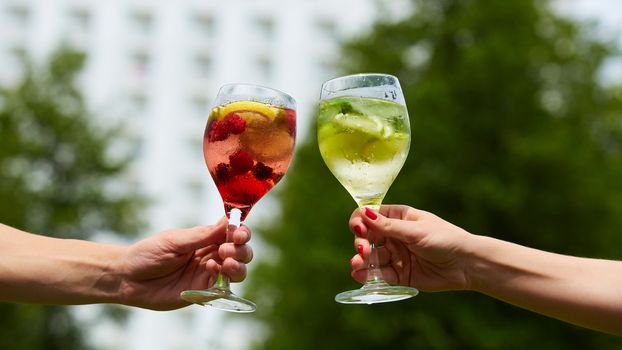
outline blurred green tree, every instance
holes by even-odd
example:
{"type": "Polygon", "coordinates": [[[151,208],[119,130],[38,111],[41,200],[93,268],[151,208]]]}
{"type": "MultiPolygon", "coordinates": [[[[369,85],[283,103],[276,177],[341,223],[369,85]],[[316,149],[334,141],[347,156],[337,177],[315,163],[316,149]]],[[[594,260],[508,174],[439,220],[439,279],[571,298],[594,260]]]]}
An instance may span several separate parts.
{"type": "MultiPolygon", "coordinates": [[[[343,72],[386,72],[400,77],[408,105],[414,137],[410,156],[384,203],[403,203],[431,211],[471,231],[559,253],[622,259],[622,142],[622,96],[620,90],[602,86],[598,79],[603,61],[615,52],[612,45],[597,38],[590,28],[557,15],[546,0],[421,0],[412,2],[416,11],[401,21],[378,21],[369,32],[346,44],[342,56],[343,72]]],[[[295,157],[295,162],[279,195],[283,209],[282,219],[264,224],[261,231],[268,244],[277,248],[274,258],[259,263],[249,276],[248,293],[259,302],[258,318],[267,329],[266,339],[254,345],[254,349],[515,349],[622,348],[618,338],[570,325],[470,292],[424,293],[408,301],[370,306],[342,306],[333,301],[335,293],[356,287],[349,275],[349,260],[355,253],[346,222],[356,205],[325,167],[318,152],[315,135],[308,135],[295,157]]]]}
{"type": "MultiPolygon", "coordinates": [[[[85,61],[85,54],[64,47],[54,52],[46,66],[37,67],[26,61],[23,78],[15,86],[0,88],[0,222],[29,232],[73,238],[85,239],[97,232],[120,232],[133,235],[143,225],[139,214],[145,202],[140,195],[116,182],[128,166],[130,158],[110,153],[110,146],[113,141],[122,139],[119,128],[104,128],[96,124],[93,114],[88,111],[76,83],[76,79],[85,61]]],[[[87,349],[83,335],[68,307],[59,306],[23,305],[0,303],[0,349],[87,349]]]]}

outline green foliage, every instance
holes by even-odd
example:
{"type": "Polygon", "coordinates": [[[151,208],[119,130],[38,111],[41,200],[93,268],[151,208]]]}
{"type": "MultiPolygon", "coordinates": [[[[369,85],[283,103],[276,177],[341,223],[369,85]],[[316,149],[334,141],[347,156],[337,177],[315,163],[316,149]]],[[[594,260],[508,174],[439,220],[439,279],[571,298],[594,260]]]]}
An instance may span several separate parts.
{"type": "MultiPolygon", "coordinates": [[[[550,251],[596,257],[622,259],[622,188],[619,181],[622,169],[622,95],[619,89],[605,88],[597,82],[602,61],[615,51],[607,44],[595,39],[590,29],[555,15],[544,1],[506,0],[415,0],[417,12],[400,22],[378,22],[371,31],[344,46],[344,72],[385,72],[399,76],[406,97],[414,135],[410,157],[386,198],[385,203],[403,203],[433,212],[469,230],[550,251]]],[[[259,301],[258,317],[269,329],[268,337],[255,349],[380,349],[423,348],[427,349],[620,348],[619,339],[550,319],[472,292],[423,293],[413,299],[397,303],[369,306],[342,306],[332,301],[336,293],[357,286],[350,278],[348,260],[355,254],[346,222],[355,205],[322,163],[313,134],[305,145],[301,145],[280,195],[284,218],[263,228],[262,232],[267,242],[280,250],[275,262],[260,263],[248,278],[249,295],[259,301]]]]}
{"type": "MultiPolygon", "coordinates": [[[[0,222],[31,232],[73,238],[86,238],[97,232],[104,231],[134,234],[143,225],[138,215],[145,201],[132,191],[122,189],[112,181],[120,176],[127,167],[129,160],[112,158],[108,151],[111,140],[121,137],[118,129],[107,129],[97,126],[94,117],[87,109],[75,81],[86,58],[83,54],[67,49],[61,49],[53,54],[47,66],[38,68],[28,64],[22,80],[14,86],[0,89],[0,222]]],[[[57,306],[0,304],[0,349],[81,349],[85,347],[80,330],[66,307],[57,306]]]]}

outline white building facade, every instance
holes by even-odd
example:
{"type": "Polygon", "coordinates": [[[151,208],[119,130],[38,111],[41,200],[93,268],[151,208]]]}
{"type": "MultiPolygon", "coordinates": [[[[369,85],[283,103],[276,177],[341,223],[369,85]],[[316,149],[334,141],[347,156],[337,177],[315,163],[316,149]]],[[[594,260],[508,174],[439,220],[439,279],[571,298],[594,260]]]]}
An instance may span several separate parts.
{"type": "MultiPolygon", "coordinates": [[[[150,226],[145,235],[170,228],[214,223],[223,215],[222,204],[203,161],[202,138],[209,106],[220,85],[232,82],[251,82],[276,88],[292,95],[298,102],[298,139],[306,134],[322,82],[336,74],[335,64],[339,58],[339,41],[367,28],[375,14],[372,0],[229,0],[225,1],[91,0],[0,0],[0,84],[10,84],[20,77],[24,57],[29,56],[36,62],[43,62],[62,42],[87,53],[86,67],[79,80],[90,109],[104,121],[125,123],[134,160],[129,180],[154,200],[146,215],[150,226]]],[[[242,349],[260,331],[247,322],[250,316],[223,318],[223,312],[195,306],[167,313],[133,310],[126,327],[89,319],[96,307],[78,307],[78,314],[93,325],[87,325],[93,345],[103,349],[242,349]]],[[[274,200],[267,198],[261,201],[249,217],[249,223],[278,209],[274,200]]],[[[261,258],[261,249],[255,246],[257,260],[261,258]]],[[[261,243],[257,234],[252,240],[261,243]]]]}

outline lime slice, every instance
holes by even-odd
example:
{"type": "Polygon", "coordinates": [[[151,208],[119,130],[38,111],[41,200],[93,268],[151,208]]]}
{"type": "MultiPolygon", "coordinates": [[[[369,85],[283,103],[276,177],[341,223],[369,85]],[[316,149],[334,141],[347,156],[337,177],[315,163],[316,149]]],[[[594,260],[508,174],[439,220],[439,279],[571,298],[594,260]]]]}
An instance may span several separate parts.
{"type": "Polygon", "coordinates": [[[360,152],[371,140],[369,138],[365,137],[358,133],[340,132],[342,133],[335,133],[331,135],[324,135],[319,138],[319,148],[324,159],[346,159],[353,162],[363,161],[360,152]]]}
{"type": "Polygon", "coordinates": [[[216,107],[220,109],[218,115],[221,120],[230,113],[233,112],[254,112],[259,113],[271,119],[275,118],[279,109],[259,102],[251,101],[235,101],[224,106],[216,107]]]}
{"type": "Polygon", "coordinates": [[[343,128],[351,131],[358,132],[374,137],[386,137],[393,133],[392,127],[383,124],[379,117],[373,116],[364,116],[346,113],[348,114],[339,113],[334,117],[333,122],[343,128]]]}
{"type": "Polygon", "coordinates": [[[360,115],[373,116],[383,116],[387,117],[392,116],[401,116],[405,115],[405,109],[402,105],[392,102],[383,100],[369,99],[350,100],[349,102],[352,110],[360,115]]]}
{"type": "Polygon", "coordinates": [[[372,139],[362,148],[360,156],[368,162],[372,162],[385,161],[393,158],[397,155],[403,152],[407,152],[409,145],[409,135],[402,133],[393,133],[389,138],[378,138],[372,139]]]}
{"type": "Polygon", "coordinates": [[[338,127],[333,123],[325,123],[327,124],[320,125],[318,131],[318,141],[321,142],[325,139],[326,139],[334,135],[345,131],[342,128],[338,127]]]}

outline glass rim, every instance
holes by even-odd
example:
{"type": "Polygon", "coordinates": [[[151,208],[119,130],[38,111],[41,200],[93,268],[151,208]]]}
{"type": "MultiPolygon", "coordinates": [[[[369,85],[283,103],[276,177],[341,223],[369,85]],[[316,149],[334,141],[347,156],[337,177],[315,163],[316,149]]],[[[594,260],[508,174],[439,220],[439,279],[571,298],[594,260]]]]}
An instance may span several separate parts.
{"type": "Polygon", "coordinates": [[[395,75],[384,73],[369,72],[367,73],[356,73],[332,78],[326,81],[322,85],[322,90],[333,93],[342,90],[332,90],[325,88],[329,85],[339,81],[362,77],[382,77],[391,78],[399,85],[399,79],[395,75]]]}
{"type": "Polygon", "coordinates": [[[296,100],[289,94],[277,89],[260,84],[240,82],[233,82],[231,83],[227,83],[220,86],[212,107],[229,104],[230,103],[244,100],[248,100],[256,102],[265,103],[279,107],[283,107],[293,109],[297,108],[296,100]],[[226,89],[232,89],[236,87],[254,89],[258,91],[265,91],[273,93],[274,97],[269,95],[258,97],[249,92],[245,92],[235,93],[225,92],[226,89]],[[220,100],[222,102],[216,102],[220,100]]]}
{"type": "Polygon", "coordinates": [[[348,75],[337,77],[324,82],[320,90],[320,101],[343,97],[368,98],[379,99],[398,103],[406,106],[406,102],[401,87],[399,79],[394,75],[383,73],[357,73],[348,75]]]}

